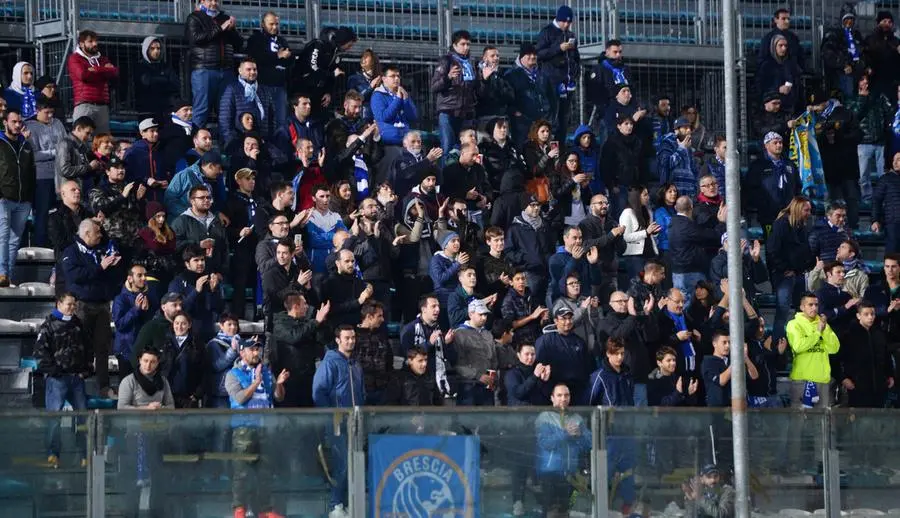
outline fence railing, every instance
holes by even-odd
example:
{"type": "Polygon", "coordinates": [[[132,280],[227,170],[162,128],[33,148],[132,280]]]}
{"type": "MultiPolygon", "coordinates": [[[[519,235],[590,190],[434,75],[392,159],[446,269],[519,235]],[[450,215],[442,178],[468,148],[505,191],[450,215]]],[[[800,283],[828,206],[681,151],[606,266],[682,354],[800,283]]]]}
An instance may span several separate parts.
{"type": "MultiPolygon", "coordinates": [[[[287,514],[315,515],[327,513],[331,487],[340,484],[349,488],[351,516],[384,516],[384,507],[373,513],[374,496],[397,505],[386,512],[405,512],[402,505],[454,504],[462,516],[508,514],[518,500],[529,510],[560,504],[599,517],[627,502],[644,503],[657,515],[667,507],[674,517],[685,504],[685,487],[691,487],[704,466],[717,462],[723,482],[728,481],[732,433],[727,409],[643,409],[571,408],[563,414],[549,407],[421,409],[370,407],[340,410],[287,410],[252,412],[206,411],[117,411],[7,414],[0,416],[0,498],[9,516],[78,514],[93,517],[130,515],[140,507],[170,517],[190,509],[199,515],[229,514],[231,493],[239,504],[244,493],[264,485],[257,506],[274,504],[287,514]],[[58,468],[47,465],[47,438],[59,432],[58,468]],[[466,481],[473,498],[456,502],[460,481],[466,481]],[[401,483],[408,476],[416,480],[412,489],[401,483]],[[411,476],[426,471],[424,480],[411,476]]],[[[896,411],[812,410],[750,411],[748,431],[752,505],[758,516],[773,516],[787,509],[824,510],[827,517],[864,507],[887,514],[896,504],[899,481],[895,473],[900,451],[895,435],[896,411]]]]}

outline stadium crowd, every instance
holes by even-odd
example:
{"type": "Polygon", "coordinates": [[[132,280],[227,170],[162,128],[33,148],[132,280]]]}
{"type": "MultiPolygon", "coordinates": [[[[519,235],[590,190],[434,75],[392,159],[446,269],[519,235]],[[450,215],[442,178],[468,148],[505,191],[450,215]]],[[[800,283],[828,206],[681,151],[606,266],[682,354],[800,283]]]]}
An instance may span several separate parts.
{"type": "MultiPolygon", "coordinates": [[[[838,397],[853,407],[883,407],[894,389],[900,305],[900,99],[898,42],[890,13],[880,13],[874,34],[861,38],[851,5],[823,40],[824,85],[801,91],[808,69],[787,9],[779,9],[760,49],[752,130],[762,149],[742,179],[742,211],[765,227],[763,242],[724,233],[726,140],[705,129],[696,105],[678,109],[662,91],[651,103],[638,99],[622,41],[610,40],[599,63],[585,71],[586,94],[593,105],[592,119],[567,138],[573,96],[582,68],[572,8],[562,5],[534,44],[521,46],[513,66],[503,69],[497,47],[472,52],[469,32],[456,30],[429,83],[436,100],[437,144],[416,128],[421,110],[404,86],[400,69],[365,49],[356,68],[339,59],[359,43],[351,28],[330,28],[298,49],[280,35],[278,14],[264,14],[260,28],[245,40],[219,0],[203,0],[184,24],[189,43],[191,99],[180,99],[181,80],[162,56],[162,38],[144,39],[138,73],[139,139],[114,139],[110,133],[110,82],[120,71],[101,51],[102,35],[84,29],[66,64],[75,106],[62,106],[53,77],[37,77],[32,63],[18,62],[0,105],[0,287],[16,283],[15,256],[32,215],[31,243],[55,250],[57,306],[41,326],[36,351],[49,410],[86,407],[85,378],[94,375],[103,397],[118,398],[118,408],[245,408],[382,405],[685,406],[731,406],[728,319],[744,322],[750,407],[825,407],[838,397]],[[825,219],[817,219],[786,148],[797,115],[808,109],[818,114],[816,130],[830,198],[825,219]],[[872,285],[857,242],[860,200],[872,203],[872,230],[885,233],[884,277],[872,285]],[[728,307],[727,239],[741,239],[744,300],[740,308],[728,307]],[[760,285],[769,282],[777,302],[773,323],[759,317],[760,285]],[[241,339],[240,320],[263,320],[266,334],[241,339]],[[775,374],[790,364],[791,394],[779,394],[775,374]],[[110,353],[118,359],[119,389],[113,388],[107,366],[110,353]],[[385,321],[401,322],[399,345],[389,341],[385,321]],[[338,97],[336,78],[346,74],[347,92],[338,97]]],[[[590,449],[586,424],[549,411],[537,420],[536,469],[552,488],[578,469],[576,449],[561,458],[552,454],[562,443],[590,449]]],[[[346,516],[346,445],[330,444],[333,517],[346,516]]],[[[265,434],[250,421],[235,425],[233,450],[252,451],[265,434]]],[[[235,476],[234,516],[244,516],[251,496],[235,476]]],[[[698,487],[689,487],[685,497],[710,515],[720,516],[698,487]]],[[[566,509],[570,500],[545,490],[547,512],[566,509]]],[[[47,443],[51,465],[59,463],[59,431],[47,443]]],[[[263,502],[256,516],[281,516],[263,502]]],[[[623,494],[625,511],[634,503],[633,486],[623,494]]],[[[719,483],[715,466],[703,478],[719,483]]],[[[513,512],[524,513],[520,492],[513,512]]]]}

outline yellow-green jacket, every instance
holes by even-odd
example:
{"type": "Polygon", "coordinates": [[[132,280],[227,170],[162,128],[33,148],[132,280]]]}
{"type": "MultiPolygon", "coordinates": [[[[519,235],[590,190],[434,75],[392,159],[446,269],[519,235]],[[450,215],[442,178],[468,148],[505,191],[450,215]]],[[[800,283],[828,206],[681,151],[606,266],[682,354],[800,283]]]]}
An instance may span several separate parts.
{"type": "Polygon", "coordinates": [[[790,379],[800,381],[809,381],[819,383],[828,383],[831,379],[831,370],[828,355],[837,353],[840,347],[839,339],[828,324],[821,333],[818,329],[819,317],[811,321],[801,312],[798,312],[792,320],[786,326],[787,339],[793,353],[793,361],[790,379]]]}

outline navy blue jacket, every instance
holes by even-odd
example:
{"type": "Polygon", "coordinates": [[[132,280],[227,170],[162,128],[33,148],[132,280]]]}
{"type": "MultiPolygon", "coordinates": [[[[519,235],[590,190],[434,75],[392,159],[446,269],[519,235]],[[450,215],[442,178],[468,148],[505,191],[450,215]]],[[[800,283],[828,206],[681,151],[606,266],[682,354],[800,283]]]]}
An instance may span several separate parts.
{"type": "Polygon", "coordinates": [[[629,406],[634,406],[634,381],[627,366],[623,364],[621,369],[618,373],[609,365],[608,360],[604,358],[602,366],[591,374],[589,382],[589,389],[585,391],[581,403],[586,406],[594,406],[598,405],[614,407],[629,406]]]}
{"type": "Polygon", "coordinates": [[[550,23],[542,29],[537,38],[536,45],[537,56],[542,72],[556,89],[561,84],[576,83],[580,73],[580,55],[577,47],[566,51],[560,50],[560,45],[571,38],[575,38],[575,34],[570,30],[563,31],[554,24],[550,23]]]}
{"type": "Polygon", "coordinates": [[[572,332],[564,336],[556,332],[541,335],[536,342],[536,362],[551,366],[551,377],[548,383],[544,383],[544,393],[548,400],[553,386],[557,383],[566,383],[569,387],[573,401],[580,401],[581,392],[586,386],[591,369],[594,364],[587,346],[582,339],[572,332]]]}
{"type": "Polygon", "coordinates": [[[856,308],[848,309],[844,306],[852,297],[850,294],[837,287],[825,282],[816,293],[818,300],[820,314],[825,314],[829,324],[836,333],[840,333],[851,323],[856,321],[856,308]]]}
{"type": "Polygon", "coordinates": [[[676,373],[669,376],[663,376],[657,368],[650,376],[647,383],[648,397],[648,402],[649,406],[684,406],[687,401],[686,394],[688,389],[683,386],[683,392],[677,392],[676,387],[677,380],[683,375],[676,373]]]}
{"type": "Polygon", "coordinates": [[[671,220],[667,235],[669,242],[668,256],[673,273],[701,273],[705,274],[709,271],[711,259],[704,248],[715,247],[721,244],[721,232],[699,226],[694,220],[683,215],[676,214],[671,220]]]}
{"type": "Polygon", "coordinates": [[[66,283],[66,290],[74,294],[79,301],[94,303],[101,303],[108,302],[112,299],[121,279],[115,267],[111,266],[104,270],[100,264],[102,257],[103,248],[99,246],[93,249],[87,247],[80,238],[76,237],[75,242],[63,251],[62,262],[66,283]]]}
{"type": "MultiPolygon", "coordinates": [[[[780,211],[788,205],[793,197],[800,193],[801,184],[797,167],[788,159],[782,158],[783,175],[781,168],[776,166],[769,155],[765,154],[752,163],[746,176],[743,181],[742,199],[742,206],[746,208],[752,207],[756,208],[759,222],[763,225],[770,225],[775,219],[780,211]]],[[[898,208],[900,208],[900,197],[898,197],[898,208]]]]}
{"type": "Polygon", "coordinates": [[[583,255],[581,259],[575,259],[570,253],[565,251],[561,246],[559,251],[549,258],[550,287],[549,291],[553,300],[565,294],[565,287],[566,277],[571,273],[576,273],[583,286],[600,284],[600,279],[599,263],[591,265],[587,258],[587,252],[583,255]]]}
{"type": "Polygon", "coordinates": [[[850,239],[845,229],[833,227],[826,219],[817,223],[810,233],[809,238],[809,246],[814,256],[826,262],[835,260],[837,251],[841,243],[846,240],[850,239]]]}
{"type": "Polygon", "coordinates": [[[206,346],[205,355],[205,367],[207,370],[207,375],[205,379],[207,385],[206,396],[209,398],[227,398],[228,394],[225,388],[225,378],[234,366],[234,364],[239,355],[238,351],[231,348],[231,342],[225,343],[217,337],[209,341],[206,346]]]}
{"type": "Polygon", "coordinates": [[[269,87],[258,83],[257,94],[261,102],[263,113],[261,113],[257,103],[246,99],[244,93],[244,88],[236,78],[232,83],[225,86],[219,104],[219,114],[221,143],[230,143],[238,133],[238,128],[232,124],[241,114],[249,112],[253,115],[256,125],[256,130],[265,141],[269,139],[274,135],[276,117],[272,93],[269,87]]]}
{"type": "Polygon", "coordinates": [[[711,355],[703,357],[701,368],[703,383],[706,389],[706,403],[708,407],[730,407],[731,401],[731,380],[723,386],[719,383],[720,376],[728,367],[728,360],[711,355]]]}
{"type": "Polygon", "coordinates": [[[143,292],[148,298],[149,304],[148,310],[142,310],[136,307],[135,302],[138,292],[132,292],[123,286],[121,292],[113,299],[111,314],[112,321],[115,325],[115,331],[113,352],[130,360],[133,352],[132,347],[141,328],[152,319],[159,309],[159,302],[150,289],[143,292]]]}
{"type": "Polygon", "coordinates": [[[434,291],[440,302],[442,315],[447,313],[450,294],[454,292],[459,284],[457,273],[460,267],[460,263],[447,257],[439,252],[433,256],[429,266],[429,274],[434,286],[434,291]]]}
{"type": "Polygon", "coordinates": [[[520,112],[522,116],[514,117],[513,120],[523,126],[528,125],[540,118],[548,118],[555,108],[558,98],[554,87],[543,72],[539,71],[533,80],[526,70],[518,65],[509,70],[505,75],[505,79],[510,85],[514,93],[514,98],[510,105],[510,113],[520,112]]]}
{"type": "Polygon", "coordinates": [[[536,274],[542,277],[546,275],[548,264],[548,258],[553,252],[554,241],[553,232],[546,219],[540,229],[536,230],[518,215],[514,219],[512,225],[507,229],[505,244],[505,254],[510,263],[516,267],[523,268],[531,274],[536,274]]]}
{"type": "Polygon", "coordinates": [[[161,360],[160,369],[168,380],[171,388],[172,394],[176,396],[187,397],[193,395],[198,401],[202,401],[203,389],[204,363],[203,349],[194,343],[195,337],[190,335],[179,350],[174,334],[170,330],[166,349],[163,354],[168,357],[168,363],[164,366],[161,360]]]}
{"type": "Polygon", "coordinates": [[[129,183],[133,181],[140,183],[145,183],[148,178],[152,177],[156,180],[170,180],[172,176],[172,172],[166,170],[163,154],[160,150],[159,146],[151,147],[149,143],[145,139],[140,139],[135,141],[125,154],[124,161],[126,172],[125,184],[129,183]]]}
{"type": "Polygon", "coordinates": [[[186,270],[174,278],[169,284],[168,291],[183,294],[183,310],[189,314],[193,320],[193,330],[200,338],[207,338],[215,334],[216,323],[220,313],[224,308],[224,302],[220,285],[216,290],[210,290],[208,282],[199,293],[195,290],[196,280],[200,275],[190,271],[186,270]]]}
{"type": "Polygon", "coordinates": [[[900,172],[890,171],[879,179],[873,191],[872,206],[872,221],[884,224],[891,224],[900,222],[900,172]]]}
{"type": "Polygon", "coordinates": [[[504,383],[507,393],[507,406],[542,406],[548,403],[541,386],[542,383],[540,379],[534,375],[534,366],[527,366],[519,362],[517,366],[507,371],[504,377],[504,383]]]}
{"type": "Polygon", "coordinates": [[[588,87],[587,92],[589,99],[596,107],[598,113],[602,115],[610,101],[618,93],[618,87],[622,84],[630,84],[633,79],[630,67],[621,60],[617,62],[613,61],[606,57],[602,57],[599,63],[592,68],[590,77],[587,83],[588,87]],[[618,78],[612,69],[618,69],[622,76],[618,78]]]}
{"type": "Polygon", "coordinates": [[[766,244],[766,263],[773,274],[782,274],[787,271],[794,271],[796,275],[801,275],[815,266],[815,257],[809,247],[808,231],[805,226],[792,227],[789,222],[789,218],[785,215],[774,222],[766,244]]]}

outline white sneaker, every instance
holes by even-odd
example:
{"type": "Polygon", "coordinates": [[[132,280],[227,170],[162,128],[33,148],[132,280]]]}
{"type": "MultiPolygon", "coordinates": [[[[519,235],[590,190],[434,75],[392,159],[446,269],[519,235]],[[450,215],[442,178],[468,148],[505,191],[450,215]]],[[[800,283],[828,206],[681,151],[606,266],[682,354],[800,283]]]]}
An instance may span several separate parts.
{"type": "Polygon", "coordinates": [[[519,500],[514,502],[513,511],[513,515],[516,516],[524,516],[525,512],[524,506],[523,502],[519,500]]]}
{"type": "Polygon", "coordinates": [[[329,514],[329,518],[349,518],[349,514],[345,509],[343,504],[339,504],[334,506],[333,510],[329,514]]]}

